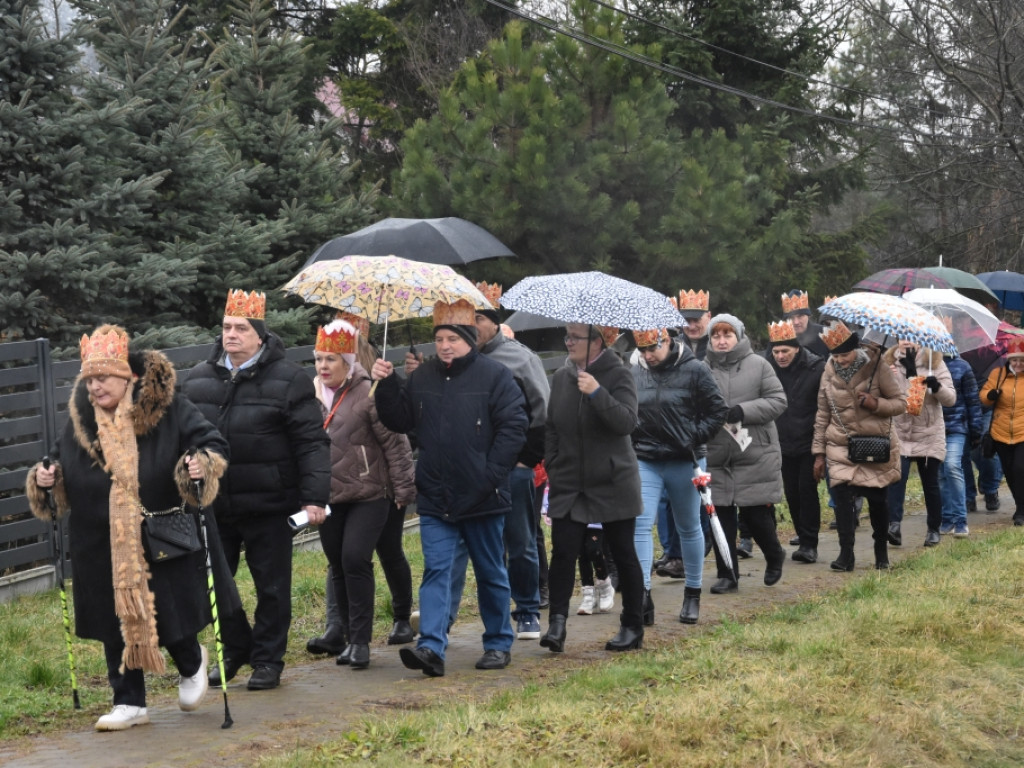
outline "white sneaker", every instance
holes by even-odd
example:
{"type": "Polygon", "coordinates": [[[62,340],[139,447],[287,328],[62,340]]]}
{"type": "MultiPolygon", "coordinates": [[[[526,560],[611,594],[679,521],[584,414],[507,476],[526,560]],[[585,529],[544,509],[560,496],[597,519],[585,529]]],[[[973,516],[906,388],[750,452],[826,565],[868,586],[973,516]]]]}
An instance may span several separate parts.
{"type": "Polygon", "coordinates": [[[194,711],[199,707],[208,689],[208,653],[205,646],[201,646],[202,662],[197,672],[190,677],[180,676],[179,681],[179,708],[183,711],[194,711]]]}
{"type": "Polygon", "coordinates": [[[592,615],[595,607],[595,588],[592,586],[582,586],[582,600],[577,610],[577,615],[592,615]]]}
{"type": "Polygon", "coordinates": [[[615,592],[610,577],[603,580],[597,580],[595,584],[598,598],[598,608],[601,613],[609,612],[614,607],[614,598],[615,592]]]}
{"type": "Polygon", "coordinates": [[[115,731],[126,730],[132,726],[148,724],[149,720],[146,708],[122,704],[114,706],[110,713],[102,716],[97,720],[94,728],[98,731],[115,731]]]}

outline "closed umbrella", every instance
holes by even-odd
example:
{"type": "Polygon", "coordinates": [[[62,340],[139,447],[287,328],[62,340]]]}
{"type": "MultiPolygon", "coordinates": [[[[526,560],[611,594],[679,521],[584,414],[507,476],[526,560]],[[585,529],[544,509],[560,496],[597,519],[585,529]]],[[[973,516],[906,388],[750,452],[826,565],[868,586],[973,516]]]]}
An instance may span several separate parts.
{"type": "Polygon", "coordinates": [[[692,481],[700,496],[701,500],[708,514],[714,542],[722,560],[731,572],[733,581],[738,581],[738,576],[731,558],[728,541],[716,512],[710,490],[711,474],[695,463],[692,481]]]}

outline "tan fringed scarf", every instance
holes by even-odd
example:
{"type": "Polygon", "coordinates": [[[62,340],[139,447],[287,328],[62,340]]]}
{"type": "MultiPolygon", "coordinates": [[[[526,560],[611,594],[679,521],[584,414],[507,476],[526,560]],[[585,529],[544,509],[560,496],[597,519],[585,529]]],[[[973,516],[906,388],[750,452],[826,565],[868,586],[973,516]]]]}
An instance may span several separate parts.
{"type": "Polygon", "coordinates": [[[155,598],[148,586],[150,571],[143,553],[141,526],[142,521],[138,474],[138,450],[134,428],[131,386],[113,413],[95,407],[99,441],[112,481],[109,502],[110,539],[115,607],[125,645],[122,668],[137,669],[158,673],[165,672],[165,661],[159,645],[156,623],[155,598]]]}

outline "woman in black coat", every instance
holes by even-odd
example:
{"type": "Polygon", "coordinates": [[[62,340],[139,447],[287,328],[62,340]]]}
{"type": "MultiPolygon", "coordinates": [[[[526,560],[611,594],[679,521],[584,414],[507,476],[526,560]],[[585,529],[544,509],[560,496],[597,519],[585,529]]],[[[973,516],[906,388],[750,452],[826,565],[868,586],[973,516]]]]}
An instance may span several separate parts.
{"type": "Polygon", "coordinates": [[[566,618],[575,581],[576,564],[589,523],[601,523],[618,572],[623,604],[620,632],[605,645],[607,650],[620,651],[642,647],[644,631],[642,621],[643,579],[634,544],[635,520],[642,508],[638,465],[630,437],[637,425],[637,396],[632,374],[613,351],[607,349],[618,330],[580,324],[567,325],[568,362],[553,377],[546,430],[545,464],[550,484],[548,513],[552,521],[552,555],[549,567],[550,610],[548,631],[540,640],[541,645],[559,653],[564,647],[566,618]]]}
{"type": "MultiPolygon", "coordinates": [[[[151,351],[129,357],[127,333],[116,326],[103,326],[81,342],[83,365],[69,405],[70,421],[61,438],[59,462],[45,468],[39,463],[29,471],[26,490],[34,515],[49,520],[47,493],[51,488],[59,515],[73,508],[70,518],[70,544],[75,570],[73,585],[77,636],[103,642],[115,707],[95,723],[98,731],[122,730],[148,722],[143,672],[164,672],[164,660],[159,646],[165,646],[180,672],[179,707],[186,711],[197,709],[207,689],[207,654],[196,635],[211,622],[203,551],[153,563],[146,551],[142,531],[143,511],[164,511],[188,503],[209,505],[217,495],[219,478],[227,467],[228,446],[222,437],[191,403],[175,393],[175,370],[163,354],[151,351]],[[202,499],[195,498],[196,481],[202,486],[202,499]]],[[[228,574],[212,515],[207,518],[211,558],[225,578],[228,574]]]]}

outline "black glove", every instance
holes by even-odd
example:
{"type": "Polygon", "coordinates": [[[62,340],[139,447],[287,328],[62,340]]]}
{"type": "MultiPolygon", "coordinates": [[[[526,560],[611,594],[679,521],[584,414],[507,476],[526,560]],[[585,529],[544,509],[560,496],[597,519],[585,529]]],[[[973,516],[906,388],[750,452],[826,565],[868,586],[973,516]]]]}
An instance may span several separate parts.
{"type": "Polygon", "coordinates": [[[900,362],[903,366],[906,372],[906,376],[909,378],[917,375],[916,360],[914,356],[908,354],[901,358],[900,357],[900,362]]]}
{"type": "Polygon", "coordinates": [[[926,377],[924,384],[935,394],[940,388],[940,384],[937,378],[933,375],[926,377]]]}
{"type": "Polygon", "coordinates": [[[982,441],[982,436],[978,435],[980,436],[975,436],[970,439],[970,444],[972,449],[977,447],[981,445],[982,441]]]}
{"type": "Polygon", "coordinates": [[[743,411],[740,405],[735,405],[730,408],[726,419],[727,423],[740,423],[743,419],[743,411]]]}
{"type": "Polygon", "coordinates": [[[991,402],[995,403],[1001,395],[1001,390],[997,389],[992,389],[987,394],[987,399],[991,402]]]}

